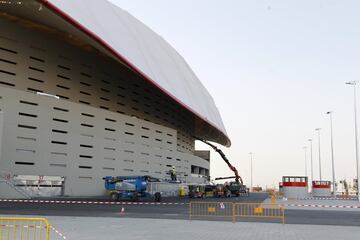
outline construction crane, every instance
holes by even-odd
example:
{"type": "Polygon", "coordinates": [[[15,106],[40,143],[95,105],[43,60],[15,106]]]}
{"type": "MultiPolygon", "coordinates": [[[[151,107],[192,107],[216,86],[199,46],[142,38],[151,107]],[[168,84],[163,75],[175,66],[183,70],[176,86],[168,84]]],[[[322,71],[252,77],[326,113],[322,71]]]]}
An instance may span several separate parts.
{"type": "Polygon", "coordinates": [[[229,161],[223,152],[223,151],[218,148],[214,145],[205,140],[194,137],[196,139],[203,142],[204,143],[208,145],[214,149],[222,158],[230,169],[234,172],[235,176],[227,177],[223,177],[215,178],[215,180],[233,179],[235,179],[235,182],[241,185],[243,185],[243,181],[237,170],[229,161]]]}

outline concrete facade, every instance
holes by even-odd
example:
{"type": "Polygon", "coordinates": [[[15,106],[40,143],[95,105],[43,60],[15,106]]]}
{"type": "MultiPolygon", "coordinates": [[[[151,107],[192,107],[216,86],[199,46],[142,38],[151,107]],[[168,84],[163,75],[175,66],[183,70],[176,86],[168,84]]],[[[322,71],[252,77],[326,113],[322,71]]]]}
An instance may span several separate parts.
{"type": "MultiPolygon", "coordinates": [[[[12,16],[1,15],[0,20],[0,94],[0,166],[2,179],[21,175],[65,177],[63,194],[70,196],[91,196],[104,194],[102,177],[108,175],[149,175],[160,178],[168,178],[169,171],[174,165],[180,179],[190,182],[203,182],[209,175],[210,161],[194,155],[194,134],[196,127],[193,115],[127,67],[78,40],[64,38],[62,34],[37,23],[12,16]]],[[[0,185],[0,189],[8,189],[7,185],[0,185]]],[[[2,190],[0,195],[6,195],[7,191],[2,190]]]]}

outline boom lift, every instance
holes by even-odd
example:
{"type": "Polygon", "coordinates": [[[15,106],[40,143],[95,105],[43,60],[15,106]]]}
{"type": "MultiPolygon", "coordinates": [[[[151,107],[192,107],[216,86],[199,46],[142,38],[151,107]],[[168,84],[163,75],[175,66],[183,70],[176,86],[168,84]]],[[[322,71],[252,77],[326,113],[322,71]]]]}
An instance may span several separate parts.
{"type": "Polygon", "coordinates": [[[243,181],[237,170],[230,162],[225,155],[222,150],[218,148],[214,145],[205,140],[194,137],[196,139],[208,145],[216,151],[221,157],[225,162],[229,168],[233,171],[235,176],[225,177],[221,177],[215,178],[215,180],[234,179],[236,180],[234,182],[230,182],[229,186],[227,186],[230,192],[235,195],[238,196],[242,193],[247,194],[247,196],[249,192],[245,185],[243,185],[243,181]]]}

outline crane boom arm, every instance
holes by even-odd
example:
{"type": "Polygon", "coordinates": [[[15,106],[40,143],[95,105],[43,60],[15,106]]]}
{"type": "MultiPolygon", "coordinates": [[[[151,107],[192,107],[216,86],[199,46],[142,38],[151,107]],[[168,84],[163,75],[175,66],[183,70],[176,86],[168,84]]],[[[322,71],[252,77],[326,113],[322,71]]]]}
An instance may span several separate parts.
{"type": "MultiPolygon", "coordinates": [[[[218,148],[214,145],[210,143],[205,140],[194,137],[197,139],[203,142],[213,148],[222,158],[230,169],[234,172],[235,176],[236,177],[228,177],[231,178],[235,178],[235,180],[238,184],[239,183],[243,184],[243,181],[237,170],[229,161],[221,149],[218,148]]],[[[224,179],[229,179],[227,178],[221,178],[224,179]]],[[[216,179],[220,180],[219,178],[216,179]]]]}

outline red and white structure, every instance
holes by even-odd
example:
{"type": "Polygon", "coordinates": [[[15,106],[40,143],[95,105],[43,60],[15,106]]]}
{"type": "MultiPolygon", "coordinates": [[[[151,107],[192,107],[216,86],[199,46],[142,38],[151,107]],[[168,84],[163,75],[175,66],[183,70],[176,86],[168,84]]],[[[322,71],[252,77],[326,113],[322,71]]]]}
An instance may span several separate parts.
{"type": "Polygon", "coordinates": [[[308,195],[308,178],[304,176],[283,176],[282,186],[282,190],[285,198],[306,198],[308,195]]]}
{"type": "Polygon", "coordinates": [[[314,181],[312,182],[313,196],[316,197],[329,197],[332,195],[331,192],[331,182],[329,181],[314,181]]]}

